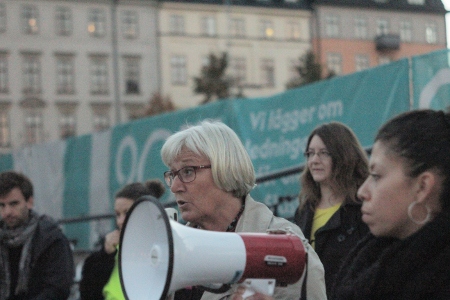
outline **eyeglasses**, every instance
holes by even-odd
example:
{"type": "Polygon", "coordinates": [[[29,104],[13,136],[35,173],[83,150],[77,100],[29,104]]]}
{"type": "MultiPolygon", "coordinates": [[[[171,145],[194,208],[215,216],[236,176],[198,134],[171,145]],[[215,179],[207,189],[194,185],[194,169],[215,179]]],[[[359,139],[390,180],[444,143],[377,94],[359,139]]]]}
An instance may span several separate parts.
{"type": "Polygon", "coordinates": [[[173,183],[175,176],[176,178],[177,175],[181,182],[185,183],[189,183],[195,180],[196,178],[196,171],[199,169],[204,169],[211,168],[211,165],[202,165],[198,166],[187,166],[180,169],[176,171],[168,171],[164,172],[164,178],[166,183],[170,188],[173,183]]]}
{"type": "Polygon", "coordinates": [[[331,156],[330,152],[329,152],[325,150],[321,150],[317,152],[311,150],[304,152],[304,155],[308,160],[313,158],[315,154],[317,154],[320,160],[327,158],[329,158],[331,156]]]}

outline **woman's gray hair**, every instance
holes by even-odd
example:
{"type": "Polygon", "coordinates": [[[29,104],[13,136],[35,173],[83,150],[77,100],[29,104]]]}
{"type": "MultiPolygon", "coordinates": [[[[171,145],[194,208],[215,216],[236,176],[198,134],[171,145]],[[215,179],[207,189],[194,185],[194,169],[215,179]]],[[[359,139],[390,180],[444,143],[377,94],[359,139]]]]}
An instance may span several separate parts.
{"type": "Polygon", "coordinates": [[[214,182],[220,188],[228,192],[232,192],[234,196],[240,198],[248,194],[253,188],[255,184],[255,171],[251,160],[245,148],[236,133],[229,127],[222,122],[206,120],[194,126],[191,126],[172,135],[165,142],[161,150],[161,157],[166,166],[170,166],[183,149],[188,149],[199,155],[207,157],[211,163],[211,168],[214,182]]]}

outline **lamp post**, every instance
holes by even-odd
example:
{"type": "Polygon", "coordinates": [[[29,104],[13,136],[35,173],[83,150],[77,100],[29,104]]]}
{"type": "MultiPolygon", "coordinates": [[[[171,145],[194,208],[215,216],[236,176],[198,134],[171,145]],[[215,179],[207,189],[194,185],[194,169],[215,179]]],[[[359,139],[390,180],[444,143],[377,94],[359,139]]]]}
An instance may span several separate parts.
{"type": "Polygon", "coordinates": [[[118,57],[118,46],[117,23],[117,5],[120,0],[112,0],[111,11],[111,23],[112,33],[111,31],[112,39],[112,59],[113,67],[114,99],[115,122],[115,126],[116,125],[121,123],[121,111],[120,88],[119,78],[118,57]]]}

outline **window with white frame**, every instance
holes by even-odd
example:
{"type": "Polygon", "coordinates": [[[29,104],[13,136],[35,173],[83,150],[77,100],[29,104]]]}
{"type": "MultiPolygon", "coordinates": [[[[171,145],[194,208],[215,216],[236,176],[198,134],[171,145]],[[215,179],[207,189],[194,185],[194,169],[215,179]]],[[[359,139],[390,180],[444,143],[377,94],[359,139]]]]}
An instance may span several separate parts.
{"type": "Polygon", "coordinates": [[[139,31],[139,26],[138,11],[126,10],[122,12],[122,33],[124,38],[130,39],[134,39],[138,37],[139,31]]]}
{"type": "Polygon", "coordinates": [[[245,37],[246,33],[245,26],[245,20],[242,18],[231,18],[229,25],[229,32],[230,36],[235,37],[245,37]]]}
{"type": "Polygon", "coordinates": [[[140,61],[141,61],[139,57],[125,57],[124,60],[124,66],[125,88],[125,93],[129,95],[132,94],[139,94],[140,92],[140,61]]]}
{"type": "Polygon", "coordinates": [[[410,21],[401,21],[399,25],[400,27],[400,40],[403,42],[411,42],[412,40],[412,25],[410,21]]]}
{"type": "Polygon", "coordinates": [[[56,57],[56,84],[57,94],[75,94],[75,80],[74,63],[74,59],[73,55],[69,54],[63,55],[65,54],[57,54],[56,57]]]}
{"type": "Polygon", "coordinates": [[[109,117],[107,113],[101,113],[97,112],[99,113],[94,113],[93,122],[94,131],[98,132],[101,131],[108,129],[110,126],[110,121],[109,117]]]}
{"type": "Polygon", "coordinates": [[[96,37],[101,37],[105,36],[106,32],[106,18],[105,11],[102,9],[95,8],[90,10],[89,9],[88,18],[88,31],[91,36],[96,37]]]}
{"type": "Polygon", "coordinates": [[[247,75],[246,58],[244,57],[232,57],[230,61],[230,67],[232,75],[238,86],[245,84],[247,80],[247,75]]]}
{"type": "Polygon", "coordinates": [[[56,34],[60,36],[69,36],[72,34],[73,26],[72,11],[67,7],[57,7],[55,13],[55,25],[56,34]]]}
{"type": "Polygon", "coordinates": [[[22,24],[23,32],[26,34],[37,34],[39,31],[39,23],[38,8],[34,5],[23,5],[22,8],[22,24]]]}
{"type": "Polygon", "coordinates": [[[23,75],[23,92],[26,94],[37,94],[41,93],[41,69],[40,54],[23,54],[22,77],[23,75]]]}
{"type": "Polygon", "coordinates": [[[185,33],[185,23],[184,16],[180,15],[171,15],[169,18],[169,29],[171,34],[182,35],[186,34],[185,33]]]}
{"type": "Polygon", "coordinates": [[[186,57],[183,55],[173,55],[170,62],[171,64],[171,81],[173,85],[185,85],[187,82],[187,66],[186,57]]]}
{"type": "Polygon", "coordinates": [[[108,64],[107,57],[102,55],[96,55],[90,57],[90,93],[94,95],[105,95],[109,94],[108,81],[108,64]]]}
{"type": "Polygon", "coordinates": [[[5,32],[7,28],[7,21],[6,8],[5,3],[0,3],[0,33],[5,32]]]}
{"type": "Polygon", "coordinates": [[[70,137],[75,136],[76,134],[76,122],[75,115],[72,113],[62,113],[59,118],[59,132],[60,138],[64,139],[70,137]]]}
{"type": "Polygon", "coordinates": [[[370,66],[369,56],[365,54],[357,54],[355,57],[355,70],[358,71],[364,70],[369,68],[370,66]]]}
{"type": "Polygon", "coordinates": [[[208,36],[217,36],[216,19],[214,16],[205,16],[201,18],[201,31],[203,35],[208,36]]]}
{"type": "Polygon", "coordinates": [[[275,71],[274,60],[272,59],[262,59],[261,62],[261,75],[262,85],[266,87],[274,87],[275,85],[275,71]]]}
{"type": "Polygon", "coordinates": [[[429,44],[436,44],[437,42],[437,27],[435,23],[427,23],[425,27],[425,34],[426,42],[429,44]]]}
{"type": "Polygon", "coordinates": [[[1,108],[0,113],[0,147],[9,147],[11,144],[10,128],[9,115],[7,110],[1,108]]]}
{"type": "Polygon", "coordinates": [[[270,20],[261,20],[260,23],[260,36],[264,39],[273,39],[274,37],[274,26],[272,21],[270,20]]]}
{"type": "Polygon", "coordinates": [[[340,24],[339,16],[335,15],[328,15],[326,16],[325,17],[325,33],[327,37],[339,37],[340,31],[340,24]]]}
{"type": "Polygon", "coordinates": [[[378,19],[376,22],[376,32],[377,36],[385,35],[389,33],[389,21],[386,19],[378,19]]]}
{"type": "Polygon", "coordinates": [[[287,39],[292,40],[299,40],[301,37],[301,26],[299,22],[295,21],[288,21],[286,26],[287,30],[286,35],[287,35],[287,39]]]}
{"type": "Polygon", "coordinates": [[[355,37],[355,38],[360,39],[366,39],[368,36],[368,30],[367,19],[362,17],[356,17],[354,21],[355,37]]]}
{"type": "Polygon", "coordinates": [[[27,109],[25,113],[24,125],[25,129],[25,139],[24,141],[26,145],[30,145],[42,142],[44,141],[43,115],[41,108],[33,108],[31,109],[27,109]]]}
{"type": "Polygon", "coordinates": [[[8,65],[8,54],[6,53],[0,53],[0,93],[8,93],[9,91],[9,81],[8,72],[9,74],[8,65]]]}
{"type": "Polygon", "coordinates": [[[327,66],[329,71],[334,73],[336,75],[340,75],[342,72],[342,57],[340,53],[328,53],[327,56],[327,66]]]}

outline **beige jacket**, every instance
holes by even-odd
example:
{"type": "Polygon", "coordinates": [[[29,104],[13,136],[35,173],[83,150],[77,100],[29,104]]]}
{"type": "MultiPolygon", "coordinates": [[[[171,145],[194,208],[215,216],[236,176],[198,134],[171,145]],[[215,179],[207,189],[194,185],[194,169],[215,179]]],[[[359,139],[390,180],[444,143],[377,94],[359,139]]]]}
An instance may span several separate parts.
{"type": "MultiPolygon", "coordinates": [[[[264,233],[269,229],[276,229],[285,230],[289,228],[304,240],[304,245],[308,254],[307,277],[307,300],[327,300],[324,276],[324,268],[319,258],[316,253],[306,240],[300,228],[287,220],[273,215],[272,211],[264,204],[253,200],[249,194],[245,200],[245,209],[236,226],[236,232],[241,232],[264,233]]],[[[283,287],[276,287],[273,295],[274,299],[292,300],[296,300],[300,299],[303,280],[303,276],[297,283],[283,287]]],[[[219,300],[231,299],[231,296],[240,284],[234,284],[230,290],[222,294],[215,294],[208,292],[203,293],[201,300],[219,300]]]]}

